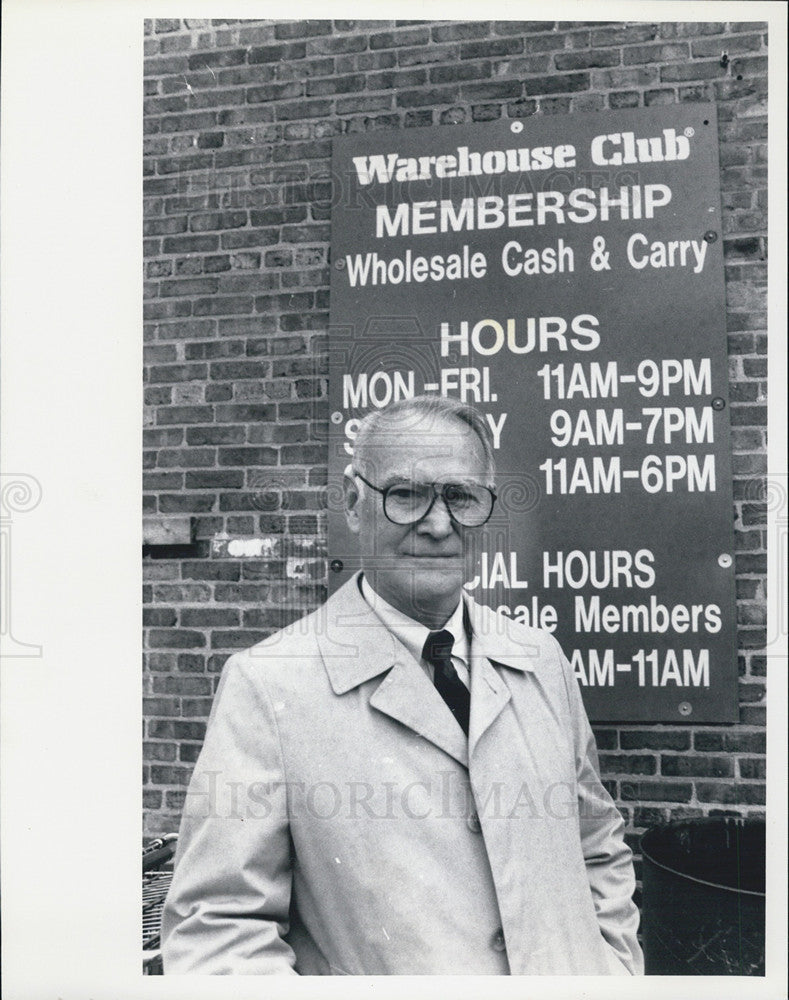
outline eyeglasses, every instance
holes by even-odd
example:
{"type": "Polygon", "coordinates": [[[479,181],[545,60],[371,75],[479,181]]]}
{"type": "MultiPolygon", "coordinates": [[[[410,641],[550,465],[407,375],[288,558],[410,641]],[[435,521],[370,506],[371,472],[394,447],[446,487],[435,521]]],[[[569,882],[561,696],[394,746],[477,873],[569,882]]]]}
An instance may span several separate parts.
{"type": "Polygon", "coordinates": [[[354,474],[373,490],[383,495],[383,506],[384,514],[390,522],[400,525],[405,525],[417,522],[428,515],[438,497],[444,501],[451,519],[464,527],[477,527],[487,522],[491,515],[497,497],[493,489],[481,485],[452,483],[429,483],[397,482],[382,489],[371,483],[357,471],[353,470],[354,474]]]}

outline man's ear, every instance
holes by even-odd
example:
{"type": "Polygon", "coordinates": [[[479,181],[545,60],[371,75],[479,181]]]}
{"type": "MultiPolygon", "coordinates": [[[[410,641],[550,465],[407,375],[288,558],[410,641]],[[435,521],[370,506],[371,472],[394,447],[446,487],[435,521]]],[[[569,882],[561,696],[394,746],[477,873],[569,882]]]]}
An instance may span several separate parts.
{"type": "Polygon", "coordinates": [[[355,478],[346,470],[343,480],[344,513],[349,530],[353,533],[358,533],[360,529],[359,507],[360,499],[360,492],[358,484],[355,478]]]}

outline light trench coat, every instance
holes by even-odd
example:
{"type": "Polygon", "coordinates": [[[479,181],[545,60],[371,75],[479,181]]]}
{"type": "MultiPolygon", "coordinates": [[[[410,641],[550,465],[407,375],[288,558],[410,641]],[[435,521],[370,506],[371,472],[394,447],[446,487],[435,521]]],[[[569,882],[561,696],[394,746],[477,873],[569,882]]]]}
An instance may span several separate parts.
{"type": "Polygon", "coordinates": [[[531,974],[626,975],[642,973],[631,851],[623,841],[623,820],[600,782],[594,741],[570,666],[550,634],[515,623],[466,598],[472,635],[470,732],[467,740],[423,668],[366,605],[354,577],[314,613],[227,662],[215,700],[204,745],[188,790],[172,886],[164,911],[162,934],[165,973],[348,975],[419,974],[531,974]]]}

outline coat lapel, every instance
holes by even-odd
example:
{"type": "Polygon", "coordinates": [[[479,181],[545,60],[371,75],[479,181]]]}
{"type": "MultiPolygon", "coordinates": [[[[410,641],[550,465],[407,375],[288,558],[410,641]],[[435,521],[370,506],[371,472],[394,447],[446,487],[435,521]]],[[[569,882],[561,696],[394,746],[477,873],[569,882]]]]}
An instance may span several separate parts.
{"type": "Polygon", "coordinates": [[[504,708],[512,698],[509,687],[496,667],[506,667],[522,672],[533,671],[539,651],[537,646],[531,647],[512,634],[513,622],[464,596],[471,630],[472,667],[471,672],[471,708],[469,738],[469,756],[473,755],[475,749],[481,737],[496,722],[504,708]]]}
{"type": "Polygon", "coordinates": [[[471,704],[468,753],[471,757],[479,740],[486,730],[491,727],[511,698],[509,689],[486,656],[475,653],[472,645],[471,694],[471,704]]]}
{"type": "Polygon", "coordinates": [[[464,766],[468,766],[468,744],[464,733],[422,667],[402,648],[402,654],[370,698],[370,703],[373,707],[403,724],[447,753],[464,766]]]}
{"type": "Polygon", "coordinates": [[[468,740],[419,663],[381,622],[360,593],[357,574],[314,614],[319,616],[318,643],[333,690],[341,695],[382,674],[386,675],[370,697],[370,705],[428,740],[465,766],[482,736],[492,727],[511,698],[509,687],[497,668],[506,667],[522,672],[533,671],[538,661],[539,647],[524,643],[522,636],[514,636],[514,623],[464,595],[471,632],[472,655],[470,728],[468,740]]]}
{"type": "Polygon", "coordinates": [[[318,644],[334,693],[342,695],[365,682],[386,673],[370,697],[370,706],[406,726],[441,749],[463,765],[468,766],[468,745],[464,734],[421,666],[395,637],[382,624],[379,618],[364,600],[358,588],[358,574],[342,587],[316,614],[320,616],[318,631],[318,644]]]}

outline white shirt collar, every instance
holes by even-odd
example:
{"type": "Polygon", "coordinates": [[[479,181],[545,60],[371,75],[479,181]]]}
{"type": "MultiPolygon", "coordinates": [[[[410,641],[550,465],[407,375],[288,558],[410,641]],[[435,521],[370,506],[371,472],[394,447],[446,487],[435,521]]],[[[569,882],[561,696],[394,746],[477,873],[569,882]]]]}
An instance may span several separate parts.
{"type": "MultiPolygon", "coordinates": [[[[362,594],[367,602],[384,624],[406,648],[417,662],[421,662],[424,644],[431,630],[393,607],[375,592],[368,582],[366,577],[362,574],[361,581],[362,594]]],[[[454,640],[451,657],[460,659],[466,667],[469,662],[468,640],[463,619],[463,603],[462,598],[443,628],[452,633],[454,640]]]]}

